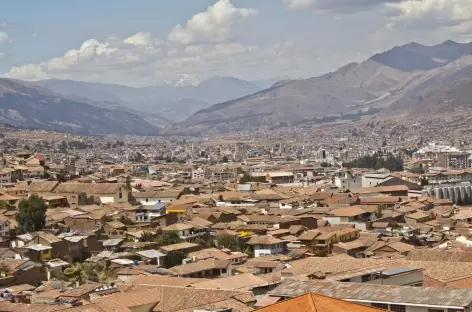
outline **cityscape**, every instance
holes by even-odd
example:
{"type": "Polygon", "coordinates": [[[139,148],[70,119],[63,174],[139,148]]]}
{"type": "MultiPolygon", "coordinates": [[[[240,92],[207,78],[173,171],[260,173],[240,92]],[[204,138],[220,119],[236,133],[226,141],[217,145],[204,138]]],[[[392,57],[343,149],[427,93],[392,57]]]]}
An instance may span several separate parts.
{"type": "Polygon", "coordinates": [[[0,4],[0,311],[129,312],[319,312],[389,311],[400,312],[472,312],[472,37],[472,2],[465,0],[328,1],[322,0],[209,0],[141,1],[139,6],[123,0],[73,3],[51,0],[51,8],[29,0],[0,4]]]}

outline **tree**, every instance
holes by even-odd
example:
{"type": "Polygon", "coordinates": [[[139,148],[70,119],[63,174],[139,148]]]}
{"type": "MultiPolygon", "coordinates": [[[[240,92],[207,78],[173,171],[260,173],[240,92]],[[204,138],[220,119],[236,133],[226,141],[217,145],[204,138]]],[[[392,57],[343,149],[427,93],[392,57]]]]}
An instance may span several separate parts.
{"type": "Polygon", "coordinates": [[[239,183],[243,184],[245,183],[254,182],[265,183],[266,181],[265,177],[254,177],[249,174],[250,173],[244,172],[243,171],[243,176],[239,179],[239,183]]]}
{"type": "Polygon", "coordinates": [[[43,198],[36,195],[32,195],[26,199],[22,199],[19,204],[18,212],[16,216],[16,220],[18,223],[18,228],[20,233],[26,233],[32,231],[39,231],[45,226],[46,222],[46,212],[47,208],[46,203],[43,198]]]}
{"type": "Polygon", "coordinates": [[[385,209],[385,205],[379,204],[378,204],[376,208],[376,213],[377,217],[381,217],[384,209],[385,209]]]}
{"type": "Polygon", "coordinates": [[[17,210],[15,209],[17,208],[13,205],[12,205],[6,201],[0,201],[0,209],[5,209],[9,211],[17,210]]]}
{"type": "Polygon", "coordinates": [[[181,240],[178,233],[174,231],[170,232],[168,232],[160,234],[158,234],[155,240],[156,242],[159,246],[164,246],[179,243],[181,240]]]}
{"type": "Polygon", "coordinates": [[[119,221],[125,225],[130,226],[137,224],[132,220],[131,219],[126,217],[127,216],[121,216],[119,219],[119,221]]]}
{"type": "Polygon", "coordinates": [[[216,243],[219,248],[227,248],[232,250],[236,250],[238,247],[238,242],[236,237],[232,235],[228,234],[221,234],[216,236],[216,243]]]}
{"type": "Polygon", "coordinates": [[[224,157],[223,155],[222,162],[224,163],[228,163],[229,161],[228,157],[225,155],[224,157]]]}

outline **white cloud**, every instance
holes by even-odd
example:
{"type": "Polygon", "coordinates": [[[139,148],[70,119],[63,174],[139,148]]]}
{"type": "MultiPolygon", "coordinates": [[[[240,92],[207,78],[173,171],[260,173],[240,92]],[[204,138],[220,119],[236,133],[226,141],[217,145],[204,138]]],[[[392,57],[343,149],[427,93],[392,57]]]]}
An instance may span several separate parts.
{"type": "Polygon", "coordinates": [[[242,22],[248,17],[257,13],[254,9],[235,8],[229,0],[220,0],[203,12],[195,15],[187,22],[185,27],[178,25],[170,32],[166,41],[160,41],[148,32],[139,32],[127,38],[109,38],[104,41],[93,39],[86,40],[79,48],[69,50],[65,54],[37,64],[29,64],[13,67],[5,76],[13,78],[32,80],[55,78],[142,85],[158,84],[182,74],[195,75],[206,77],[217,75],[243,74],[258,65],[277,61],[274,48],[249,45],[228,41],[234,25],[242,22]]]}
{"type": "Polygon", "coordinates": [[[472,30],[472,1],[468,0],[424,0],[420,1],[414,0],[408,0],[398,3],[391,3],[386,5],[393,10],[394,14],[393,18],[395,22],[403,24],[410,27],[431,28],[438,28],[442,27],[455,32],[466,32],[472,30]]]}
{"type": "Polygon", "coordinates": [[[283,0],[284,3],[288,8],[296,10],[313,10],[326,12],[333,13],[354,13],[371,10],[387,3],[395,3],[403,0],[283,0]]]}
{"type": "Polygon", "coordinates": [[[5,32],[0,32],[0,45],[1,45],[5,44],[10,43],[11,40],[10,39],[7,33],[5,32]]]}
{"type": "Polygon", "coordinates": [[[248,8],[235,8],[229,0],[219,0],[213,5],[208,7],[207,11],[196,14],[187,22],[186,26],[179,25],[175,26],[168,36],[170,41],[182,44],[209,43],[224,42],[229,38],[232,26],[243,21],[249,17],[257,14],[257,10],[248,8]]]}
{"type": "Polygon", "coordinates": [[[125,39],[123,43],[138,46],[152,46],[160,41],[154,39],[151,33],[147,32],[139,32],[134,35],[125,39]]]}

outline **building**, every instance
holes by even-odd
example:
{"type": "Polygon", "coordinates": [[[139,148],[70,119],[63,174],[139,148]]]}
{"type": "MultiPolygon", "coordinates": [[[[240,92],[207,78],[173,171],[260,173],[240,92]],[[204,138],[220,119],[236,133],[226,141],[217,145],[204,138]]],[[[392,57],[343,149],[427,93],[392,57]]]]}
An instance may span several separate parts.
{"type": "Polygon", "coordinates": [[[433,143],[430,143],[429,145],[421,148],[413,155],[415,159],[431,159],[434,165],[434,166],[447,168],[450,169],[462,169],[469,168],[469,161],[470,153],[459,150],[458,148],[445,145],[441,145],[433,143]]]}
{"type": "Polygon", "coordinates": [[[67,196],[69,201],[69,196],[66,194],[71,194],[77,196],[82,193],[86,193],[87,197],[92,197],[96,199],[99,199],[101,203],[127,203],[131,194],[130,190],[125,184],[117,183],[79,183],[71,182],[69,183],[63,183],[57,186],[54,191],[55,193],[59,193],[67,196]]]}
{"type": "Polygon", "coordinates": [[[269,235],[259,236],[255,235],[246,243],[253,247],[254,257],[259,257],[270,254],[278,254],[283,253],[286,249],[287,242],[269,235]]]}
{"type": "Polygon", "coordinates": [[[472,305],[472,289],[438,288],[404,286],[341,282],[284,280],[281,285],[268,293],[272,297],[277,297],[281,299],[293,298],[300,295],[310,293],[315,293],[325,295],[335,295],[336,298],[377,308],[398,312],[467,312],[471,311],[472,305]]]}
{"type": "Polygon", "coordinates": [[[363,178],[358,175],[353,174],[349,171],[345,171],[343,176],[336,175],[334,184],[340,189],[344,189],[344,190],[356,188],[361,188],[362,186],[362,179],[363,178]]]}

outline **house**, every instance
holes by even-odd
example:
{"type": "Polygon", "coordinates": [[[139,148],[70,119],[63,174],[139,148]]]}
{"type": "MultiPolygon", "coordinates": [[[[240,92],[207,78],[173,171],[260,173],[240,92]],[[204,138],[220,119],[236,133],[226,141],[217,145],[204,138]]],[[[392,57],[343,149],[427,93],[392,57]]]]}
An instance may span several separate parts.
{"type": "Polygon", "coordinates": [[[14,239],[10,240],[10,247],[13,248],[20,248],[24,246],[33,240],[34,236],[28,233],[20,235],[17,235],[14,239]]]}
{"type": "Polygon", "coordinates": [[[246,244],[252,246],[254,253],[254,257],[260,257],[269,254],[277,254],[282,253],[286,250],[287,246],[287,242],[269,235],[257,236],[259,235],[253,235],[250,239],[246,244]]]}
{"type": "Polygon", "coordinates": [[[322,219],[330,223],[329,224],[333,225],[346,224],[353,224],[358,228],[364,230],[366,229],[366,222],[373,220],[375,216],[375,212],[367,211],[355,206],[351,206],[353,207],[333,209],[328,212],[322,219]]]}
{"type": "Polygon", "coordinates": [[[181,192],[180,190],[174,191],[168,190],[170,191],[152,191],[134,192],[133,197],[143,205],[147,206],[149,205],[151,206],[159,203],[169,203],[177,199],[181,192]]]}
{"type": "MultiPolygon", "coordinates": [[[[12,227],[12,220],[3,215],[0,215],[0,236],[5,237],[9,237],[11,234],[11,230],[15,229],[13,225],[12,227]]],[[[13,222],[17,222],[15,221],[13,221],[13,222]]]]}
{"type": "Polygon", "coordinates": [[[47,181],[38,180],[34,181],[31,181],[28,185],[26,189],[29,196],[36,194],[49,193],[53,192],[58,185],[59,185],[59,181],[47,181]]]}
{"type": "Polygon", "coordinates": [[[381,195],[386,195],[398,197],[403,196],[408,196],[408,194],[409,188],[405,185],[395,185],[391,186],[382,186],[370,187],[366,187],[355,189],[351,189],[352,193],[360,196],[361,197],[365,197],[381,195]]]}
{"type": "Polygon", "coordinates": [[[156,250],[152,249],[147,249],[149,250],[145,250],[137,251],[136,254],[139,255],[146,263],[153,264],[157,264],[155,265],[160,266],[163,264],[164,260],[165,254],[156,250]]]}
{"type": "Polygon", "coordinates": [[[334,254],[345,254],[353,257],[357,257],[358,254],[366,249],[366,247],[361,240],[353,240],[355,241],[345,242],[340,242],[333,245],[332,252],[334,254]]]}
{"type": "Polygon", "coordinates": [[[127,230],[127,226],[119,221],[115,221],[117,220],[113,221],[107,222],[103,225],[103,229],[105,233],[113,235],[124,235],[125,231],[127,230]]]}
{"type": "Polygon", "coordinates": [[[415,225],[419,223],[423,223],[434,219],[431,213],[417,212],[410,214],[404,216],[405,220],[405,222],[409,225],[415,225]]]}
{"type": "Polygon", "coordinates": [[[1,168],[0,171],[0,185],[8,184],[12,183],[12,173],[14,170],[10,168],[1,168]]]}
{"type": "Polygon", "coordinates": [[[66,194],[76,194],[85,193],[88,197],[92,197],[96,199],[99,199],[101,203],[127,203],[131,194],[131,190],[125,184],[117,183],[88,183],[66,182],[68,183],[63,183],[57,186],[54,191],[55,193],[66,194]]]}
{"type": "Polygon", "coordinates": [[[103,248],[108,251],[119,251],[124,241],[124,239],[120,238],[117,238],[113,239],[108,239],[103,241],[102,244],[103,248]]]}
{"type": "Polygon", "coordinates": [[[389,243],[381,241],[379,241],[379,242],[366,249],[366,252],[370,252],[377,256],[380,255],[390,255],[396,253],[403,255],[406,255],[411,251],[415,249],[416,248],[412,245],[401,242],[395,242],[389,243]]]}
{"type": "Polygon", "coordinates": [[[362,180],[362,188],[370,187],[374,187],[384,182],[393,177],[393,176],[389,174],[379,173],[369,173],[371,174],[366,174],[361,178],[362,180]]]}
{"type": "Polygon", "coordinates": [[[25,259],[7,259],[5,260],[0,260],[0,286],[3,287],[14,285],[27,284],[31,285],[35,285],[39,284],[47,279],[47,273],[45,269],[43,264],[31,260],[25,259]]]}
{"type": "Polygon", "coordinates": [[[29,244],[35,244],[41,246],[47,246],[51,247],[51,253],[50,257],[54,258],[58,258],[62,259],[69,254],[68,242],[61,239],[52,234],[46,233],[38,233],[29,244]]]}
{"type": "Polygon", "coordinates": [[[170,271],[180,277],[206,278],[219,277],[226,277],[232,275],[231,264],[231,260],[207,260],[170,267],[170,271]]]}
{"type": "Polygon", "coordinates": [[[192,252],[188,254],[188,257],[192,259],[193,262],[207,260],[211,259],[218,260],[230,260],[234,264],[239,264],[243,262],[248,258],[247,254],[240,252],[233,252],[230,250],[223,250],[215,248],[209,248],[203,249],[198,251],[192,252]]]}
{"type": "Polygon", "coordinates": [[[349,272],[328,278],[331,281],[376,284],[387,285],[410,286],[423,286],[423,269],[416,267],[404,267],[400,266],[398,267],[378,267],[368,268],[361,270],[357,270],[353,272],[349,272]]]}
{"type": "MultiPolygon", "coordinates": [[[[417,312],[456,311],[469,311],[472,306],[472,291],[468,289],[433,287],[421,287],[407,286],[387,285],[360,283],[317,281],[284,280],[281,284],[267,293],[271,296],[278,297],[281,299],[293,298],[306,293],[316,293],[326,295],[335,295],[336,298],[351,302],[360,303],[363,305],[393,311],[417,312]]],[[[349,311],[360,311],[358,309],[349,311]]]]}
{"type": "Polygon", "coordinates": [[[185,223],[176,223],[162,228],[163,233],[170,232],[174,232],[178,233],[179,237],[184,240],[187,240],[206,235],[207,234],[209,229],[206,227],[200,227],[185,223]]]}
{"type": "Polygon", "coordinates": [[[27,249],[27,253],[26,253],[28,258],[34,261],[44,262],[48,261],[52,259],[51,253],[52,247],[43,245],[27,245],[22,248],[27,249]]]}
{"type": "Polygon", "coordinates": [[[251,258],[245,263],[243,268],[252,270],[253,273],[257,275],[267,274],[276,272],[285,269],[286,267],[284,263],[280,261],[265,260],[263,259],[251,258]]]}

